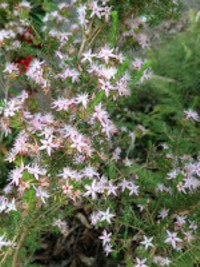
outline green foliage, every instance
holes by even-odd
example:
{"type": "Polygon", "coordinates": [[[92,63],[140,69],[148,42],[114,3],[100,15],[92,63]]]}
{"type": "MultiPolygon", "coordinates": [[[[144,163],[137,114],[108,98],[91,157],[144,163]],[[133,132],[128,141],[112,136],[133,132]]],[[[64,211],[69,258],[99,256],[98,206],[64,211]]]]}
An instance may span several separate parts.
{"type": "Polygon", "coordinates": [[[177,4],[173,4],[172,1],[166,0],[158,0],[160,1],[152,0],[111,0],[111,3],[115,6],[115,10],[117,10],[121,21],[123,21],[125,18],[130,17],[133,15],[136,16],[143,15],[147,16],[148,22],[151,24],[158,24],[161,20],[166,19],[177,18],[179,14],[179,12],[181,8],[181,1],[177,2],[177,4]]]}
{"type": "Polygon", "coordinates": [[[118,20],[118,12],[116,11],[112,11],[111,14],[112,20],[112,24],[110,36],[110,41],[113,47],[115,44],[117,36],[118,20]]]}

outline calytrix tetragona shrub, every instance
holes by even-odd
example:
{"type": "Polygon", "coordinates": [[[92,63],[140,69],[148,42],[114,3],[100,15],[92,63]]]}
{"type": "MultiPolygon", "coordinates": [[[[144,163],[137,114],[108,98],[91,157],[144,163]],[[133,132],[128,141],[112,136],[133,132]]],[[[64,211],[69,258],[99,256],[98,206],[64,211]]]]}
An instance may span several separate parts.
{"type": "MultiPolygon", "coordinates": [[[[147,38],[139,31],[140,23],[134,21],[134,30],[127,29],[122,36],[117,37],[117,14],[109,1],[95,1],[83,3],[73,0],[71,4],[59,3],[57,10],[47,12],[41,21],[43,25],[36,29],[29,19],[31,5],[25,0],[16,6],[12,12],[7,8],[9,20],[4,29],[0,31],[1,53],[4,62],[1,66],[5,86],[4,90],[6,98],[1,104],[0,115],[1,130],[6,138],[10,135],[14,136],[13,144],[4,158],[12,165],[7,184],[2,191],[0,199],[0,207],[2,222],[0,245],[2,256],[1,264],[5,264],[13,254],[12,266],[18,266],[20,251],[28,236],[38,229],[58,228],[62,234],[68,236],[69,232],[68,218],[74,214],[81,208],[87,213],[88,219],[79,216],[86,227],[99,229],[99,236],[106,256],[112,254],[114,258],[125,256],[127,266],[133,263],[138,267],[150,266],[154,264],[167,267],[171,263],[170,255],[186,250],[195,239],[196,223],[187,215],[188,211],[183,214],[176,213],[165,199],[195,194],[199,186],[200,167],[198,161],[190,157],[178,157],[176,151],[172,152],[166,144],[162,144],[163,154],[166,162],[165,177],[159,177],[146,168],[138,163],[130,156],[137,138],[142,138],[148,131],[142,125],[132,128],[119,124],[116,112],[121,98],[131,97],[130,84],[139,85],[152,76],[148,61],[137,58],[126,58],[126,53],[123,49],[123,44],[130,44],[125,38],[130,38],[144,48],[149,46],[147,38]],[[13,97],[10,87],[25,89],[19,92],[13,97]],[[6,231],[8,222],[10,231],[6,231]]],[[[194,110],[186,110],[183,115],[183,125],[199,122],[199,116],[194,110]]],[[[134,116],[131,112],[127,111],[127,115],[134,116]]]]}

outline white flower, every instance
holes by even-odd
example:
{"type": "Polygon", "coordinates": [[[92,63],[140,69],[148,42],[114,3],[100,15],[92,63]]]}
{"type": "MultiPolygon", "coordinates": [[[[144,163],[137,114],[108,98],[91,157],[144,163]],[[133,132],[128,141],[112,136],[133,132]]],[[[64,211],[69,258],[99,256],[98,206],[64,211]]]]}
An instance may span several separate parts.
{"type": "Polygon", "coordinates": [[[98,191],[98,185],[96,180],[93,180],[91,185],[85,185],[85,189],[88,191],[82,196],[87,196],[91,195],[92,197],[92,199],[96,199],[97,198],[97,194],[96,194],[98,191]]]}
{"type": "Polygon", "coordinates": [[[2,196],[0,196],[0,214],[2,212],[7,208],[8,204],[8,199],[6,197],[2,196]]]}
{"type": "Polygon", "coordinates": [[[189,109],[184,111],[185,119],[195,121],[200,121],[200,120],[199,116],[197,112],[192,110],[193,109],[189,109]]]}
{"type": "Polygon", "coordinates": [[[85,107],[83,108],[87,108],[88,103],[89,101],[88,94],[86,93],[81,94],[77,95],[76,100],[75,98],[75,102],[79,104],[79,103],[83,103],[81,104],[85,107]]]}
{"type": "Polygon", "coordinates": [[[1,250],[3,246],[7,246],[11,245],[11,242],[9,241],[7,241],[3,238],[5,238],[5,234],[1,236],[0,237],[0,250],[1,250]]]}
{"type": "Polygon", "coordinates": [[[15,199],[13,198],[11,203],[10,201],[7,205],[6,213],[9,213],[11,211],[16,211],[17,210],[16,207],[15,203],[15,199]]]}
{"type": "Polygon", "coordinates": [[[88,51],[82,54],[83,58],[82,58],[81,62],[90,61],[88,62],[92,63],[92,58],[97,55],[93,54],[92,55],[92,51],[90,48],[88,51]]]}
{"type": "Polygon", "coordinates": [[[170,259],[166,257],[166,258],[160,256],[156,256],[153,258],[153,262],[161,265],[162,266],[170,266],[168,265],[172,262],[169,260],[170,259]]]}
{"type": "Polygon", "coordinates": [[[118,186],[113,185],[113,184],[110,180],[108,186],[106,186],[107,191],[108,189],[107,194],[108,196],[112,194],[116,196],[117,196],[117,192],[116,191],[118,188],[118,186]]]}
{"type": "Polygon", "coordinates": [[[106,220],[110,225],[111,223],[111,217],[112,219],[115,215],[110,213],[110,209],[108,208],[105,212],[101,211],[100,210],[101,217],[101,221],[102,221],[106,220]]]}
{"type": "Polygon", "coordinates": [[[24,0],[23,1],[19,3],[19,7],[24,8],[31,9],[31,7],[30,3],[24,0]]]}
{"type": "Polygon", "coordinates": [[[136,258],[137,265],[136,263],[135,267],[147,267],[149,266],[145,265],[145,263],[147,259],[140,260],[139,258],[136,258]]]}
{"type": "Polygon", "coordinates": [[[78,18],[81,25],[83,25],[87,23],[89,21],[85,19],[86,16],[87,6],[85,5],[80,5],[77,9],[77,10],[79,17],[78,18]]]}
{"type": "Polygon", "coordinates": [[[146,250],[150,247],[151,247],[155,246],[150,242],[153,240],[153,237],[150,237],[149,239],[145,236],[144,235],[144,240],[141,242],[139,243],[145,246],[145,250],[146,250]]]}

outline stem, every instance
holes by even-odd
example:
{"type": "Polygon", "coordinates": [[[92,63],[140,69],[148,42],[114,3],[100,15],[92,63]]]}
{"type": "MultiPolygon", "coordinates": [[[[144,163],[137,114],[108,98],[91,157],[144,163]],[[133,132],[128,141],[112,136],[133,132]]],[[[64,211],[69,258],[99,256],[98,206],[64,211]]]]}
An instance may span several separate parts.
{"type": "MultiPolygon", "coordinates": [[[[12,248],[13,247],[9,247],[6,253],[4,253],[4,255],[1,260],[0,265],[0,266],[4,266],[2,264],[4,263],[10,253],[10,252],[12,248]]],[[[12,241],[12,244],[10,245],[13,245],[19,236],[19,235],[20,234],[16,235],[12,241]]],[[[2,253],[0,256],[3,255],[2,253]]]]}
{"type": "Polygon", "coordinates": [[[94,34],[92,38],[89,43],[88,47],[90,47],[96,38],[103,28],[105,24],[102,24],[100,28],[96,29],[94,34]]]}
{"type": "Polygon", "coordinates": [[[85,35],[83,32],[83,38],[80,49],[78,55],[80,59],[80,57],[85,48],[86,42],[87,40],[85,35]]]}
{"type": "Polygon", "coordinates": [[[94,20],[92,20],[89,25],[88,28],[88,33],[86,36],[86,30],[84,29],[82,29],[82,34],[83,38],[82,41],[78,55],[79,59],[81,56],[81,55],[85,48],[87,40],[87,36],[88,36],[91,30],[92,26],[94,20]]]}
{"type": "Polygon", "coordinates": [[[14,255],[12,263],[12,267],[20,267],[20,265],[18,261],[19,253],[19,252],[23,245],[28,232],[29,228],[25,228],[24,231],[21,236],[17,247],[14,255]]]}

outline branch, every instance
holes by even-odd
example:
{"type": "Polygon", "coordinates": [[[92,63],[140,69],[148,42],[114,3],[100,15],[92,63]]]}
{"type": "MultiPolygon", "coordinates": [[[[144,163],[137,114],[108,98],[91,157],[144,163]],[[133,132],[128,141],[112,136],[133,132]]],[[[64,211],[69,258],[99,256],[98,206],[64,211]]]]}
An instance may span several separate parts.
{"type": "Polygon", "coordinates": [[[28,232],[29,228],[25,228],[24,231],[21,236],[17,247],[14,255],[12,263],[12,267],[20,267],[20,265],[18,261],[19,253],[19,252],[23,245],[28,232]]]}

